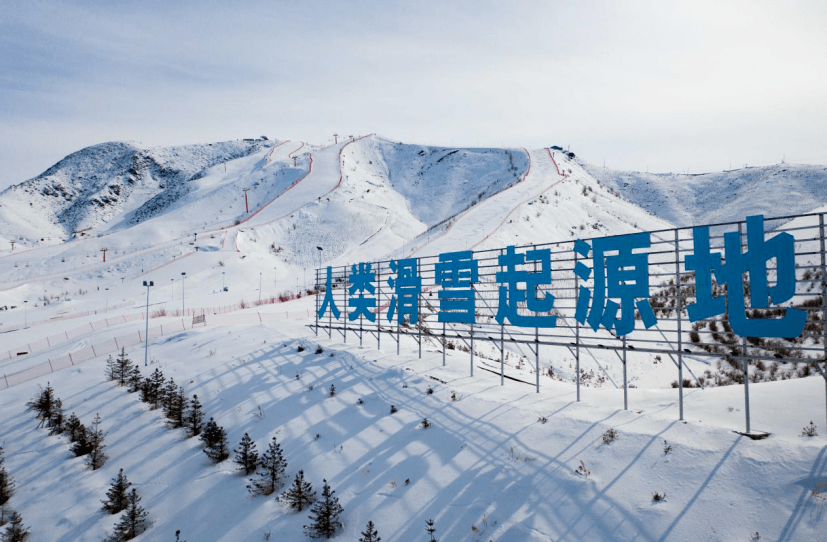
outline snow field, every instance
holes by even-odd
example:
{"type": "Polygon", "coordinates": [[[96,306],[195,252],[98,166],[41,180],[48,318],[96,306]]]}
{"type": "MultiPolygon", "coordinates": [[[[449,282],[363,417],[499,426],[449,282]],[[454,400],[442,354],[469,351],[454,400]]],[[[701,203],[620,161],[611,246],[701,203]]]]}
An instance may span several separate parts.
{"type": "MultiPolygon", "coordinates": [[[[677,423],[675,390],[630,390],[630,411],[619,410],[622,400],[620,390],[583,388],[583,403],[574,402],[572,385],[543,378],[540,395],[532,387],[509,381],[500,388],[498,376],[479,370],[469,379],[467,354],[449,351],[447,368],[441,368],[441,353],[428,346],[417,360],[413,342],[403,337],[402,355],[368,348],[317,337],[297,322],[195,329],[151,343],[153,363],[143,374],[158,368],[201,400],[205,414],[226,428],[232,448],[247,431],[262,452],[274,434],[285,452],[289,483],[300,468],[318,491],[325,477],[345,508],[343,540],[355,539],[371,518],[384,540],[421,540],[426,519],[434,518],[441,538],[463,540],[743,539],[756,530],[769,539],[816,540],[822,527],[823,506],[811,493],[827,477],[822,438],[801,438],[799,426],[821,415],[818,378],[752,386],[754,427],[774,432],[770,439],[756,442],[730,432],[741,424],[742,392],[739,386],[686,392],[688,423],[677,423]],[[615,443],[603,444],[602,434],[612,427],[620,433],[615,443]],[[592,473],[587,478],[574,473],[581,459],[592,473]],[[652,492],[666,492],[665,502],[653,503],[652,492]],[[425,430],[419,424],[425,417],[433,424],[425,430]],[[674,448],[664,455],[664,439],[674,448]]],[[[258,540],[268,531],[286,540],[301,540],[307,515],[289,513],[271,497],[249,497],[245,480],[230,461],[211,465],[197,439],[186,439],[183,431],[166,429],[161,414],[104,378],[102,357],[50,378],[67,415],[74,411],[86,424],[100,411],[110,460],[94,473],[70,453],[65,438],[48,436],[23,405],[48,377],[1,392],[3,446],[19,489],[11,502],[35,531],[35,540],[45,532],[49,540],[100,540],[117,519],[98,510],[110,480],[122,467],[142,496],[154,524],[141,539],[163,539],[180,529],[187,539],[258,540]]],[[[134,362],[143,353],[137,348],[128,352],[134,362]]]]}

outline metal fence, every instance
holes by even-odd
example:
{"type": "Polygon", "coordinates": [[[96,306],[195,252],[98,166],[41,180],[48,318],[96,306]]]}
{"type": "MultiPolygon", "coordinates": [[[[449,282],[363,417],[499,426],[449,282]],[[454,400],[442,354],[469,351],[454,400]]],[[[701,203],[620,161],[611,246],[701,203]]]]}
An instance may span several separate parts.
{"type": "MultiPolygon", "coordinates": [[[[629,253],[642,256],[648,282],[646,298],[657,323],[646,329],[646,315],[635,309],[635,331],[621,336],[602,325],[597,329],[575,317],[582,295],[603,290],[602,284],[595,288],[599,273],[623,250],[608,249],[598,261],[581,249],[626,237],[618,236],[516,246],[516,253],[549,249],[551,266],[550,283],[537,286],[526,295],[541,298],[547,292],[554,296],[554,307],[545,314],[556,316],[556,327],[520,327],[496,319],[503,284],[496,279],[506,248],[472,251],[478,266],[478,279],[472,283],[476,315],[474,324],[440,322],[436,265],[440,256],[418,257],[415,264],[423,285],[417,298],[418,322],[386,319],[395,292],[387,280],[397,278],[389,260],[370,262],[376,301],[374,323],[362,316],[349,321],[353,265],[316,269],[316,283],[322,287],[316,298],[317,315],[314,330],[340,334],[346,342],[350,333],[362,343],[366,337],[374,337],[380,349],[383,335],[396,343],[398,354],[401,335],[417,340],[421,357],[423,340],[441,344],[444,364],[446,350],[459,345],[470,353],[470,373],[474,370],[475,342],[488,341],[500,351],[500,383],[513,376],[505,374],[506,346],[528,348],[534,358],[535,388],[539,391],[542,360],[568,351],[576,361],[576,393],[579,402],[581,381],[580,352],[594,349],[612,352],[623,366],[624,409],[628,408],[626,365],[656,355],[672,360],[676,368],[680,420],[684,418],[683,391],[685,387],[736,384],[745,386],[746,433],[750,434],[749,383],[820,374],[824,377],[827,397],[827,303],[827,266],[825,259],[825,212],[763,219],[763,231],[756,232],[757,222],[739,221],[648,232],[648,244],[629,253]],[[736,286],[722,282],[719,273],[697,271],[698,245],[708,231],[710,255],[720,253],[722,266],[749,260],[736,286]],[[766,330],[798,310],[807,315],[799,335],[785,338],[768,336],[766,330]],[[690,320],[687,308],[711,295],[727,301],[722,314],[690,320]],[[695,375],[684,362],[687,355],[714,360],[714,373],[695,375]],[[327,294],[342,313],[337,320],[329,309],[317,314],[327,294]],[[331,275],[331,292],[325,292],[328,269],[331,275]],[[744,333],[744,321],[757,332],[744,333]],[[583,265],[595,274],[583,273],[583,265]]],[[[626,258],[616,272],[622,286],[633,283],[626,258]]],[[[541,268],[537,260],[516,266],[517,271],[537,272],[541,268]]],[[[521,315],[537,316],[521,301],[516,312],[521,315]]]]}

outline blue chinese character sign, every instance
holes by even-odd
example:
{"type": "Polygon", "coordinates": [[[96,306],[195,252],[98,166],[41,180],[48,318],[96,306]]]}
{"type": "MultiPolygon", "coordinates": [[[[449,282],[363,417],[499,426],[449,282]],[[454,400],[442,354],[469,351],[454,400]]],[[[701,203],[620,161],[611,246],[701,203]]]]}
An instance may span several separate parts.
{"type": "Polygon", "coordinates": [[[587,257],[592,249],[593,270],[579,261],[575,267],[575,274],[582,280],[588,280],[592,272],[593,289],[589,290],[586,286],[580,286],[575,315],[576,320],[582,324],[587,324],[596,332],[601,325],[611,332],[612,328],[617,336],[625,336],[634,330],[635,315],[634,310],[636,306],[646,329],[654,326],[657,322],[649,301],[649,275],[647,254],[632,252],[636,249],[648,248],[651,244],[648,232],[592,240],[592,245],[582,240],[576,240],[575,250],[580,256],[587,257]],[[610,252],[617,252],[617,254],[606,254],[610,252]]]}
{"type": "Polygon", "coordinates": [[[774,305],[786,302],[793,298],[796,286],[794,237],[784,231],[765,241],[763,215],[755,215],[746,218],[747,236],[747,250],[743,252],[740,232],[728,232],[724,234],[724,259],[720,252],[710,252],[709,226],[693,228],[694,254],[686,256],[686,270],[695,272],[697,301],[687,307],[689,318],[692,322],[727,313],[729,322],[734,332],[743,337],[763,337],[792,338],[800,336],[804,329],[806,318],[806,311],[788,307],[781,318],[747,318],[744,285],[744,276],[749,275],[750,306],[755,309],[767,309],[771,300],[774,305]],[[769,286],[767,261],[776,259],[775,276],[775,286],[769,286]],[[726,286],[725,296],[714,296],[712,290],[712,274],[716,278],[719,285],[726,286]]]}
{"type": "Polygon", "coordinates": [[[375,275],[371,270],[371,264],[362,262],[357,265],[353,263],[350,278],[351,284],[348,290],[349,298],[349,304],[354,310],[348,314],[348,321],[354,321],[363,316],[371,322],[375,321],[376,317],[375,313],[370,310],[376,308],[375,289],[373,282],[376,280],[375,275]],[[358,296],[354,295],[358,292],[358,296]]]}
{"type": "Polygon", "coordinates": [[[438,295],[439,305],[438,322],[464,323],[469,324],[475,323],[475,295],[472,286],[478,279],[478,262],[473,259],[473,254],[471,250],[459,252],[445,253],[439,255],[439,262],[435,267],[435,283],[441,286],[438,295]]]}

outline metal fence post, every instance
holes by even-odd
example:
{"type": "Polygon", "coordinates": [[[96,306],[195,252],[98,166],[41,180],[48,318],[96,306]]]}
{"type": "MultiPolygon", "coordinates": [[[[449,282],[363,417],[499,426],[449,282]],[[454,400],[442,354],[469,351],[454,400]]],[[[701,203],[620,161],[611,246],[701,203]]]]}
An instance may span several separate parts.
{"type": "Polygon", "coordinates": [[[381,350],[381,330],[380,326],[381,318],[381,273],[381,262],[377,262],[377,298],[376,311],[377,339],[377,350],[381,350]]]}
{"type": "Polygon", "coordinates": [[[679,420],[684,421],[684,416],[683,387],[682,366],[683,368],[682,355],[682,297],[680,267],[680,257],[679,230],[675,228],[675,273],[677,304],[677,319],[678,371],[679,407],[679,420]]]}
{"type": "Polygon", "coordinates": [[[536,393],[539,393],[540,389],[540,384],[539,361],[539,328],[535,327],[535,362],[536,384],[536,393]]]}
{"type": "MultiPolygon", "coordinates": [[[[575,378],[576,384],[576,401],[581,402],[580,385],[580,355],[580,327],[579,322],[575,317],[575,348],[576,374],[575,378]]],[[[579,300],[579,283],[578,276],[575,272],[574,279],[575,283],[575,307],[579,300]]],[[[574,268],[576,268],[578,255],[576,249],[574,252],[574,268]]]]}
{"type": "MultiPolygon", "coordinates": [[[[421,286],[420,288],[417,298],[417,315],[418,337],[419,348],[418,355],[420,360],[422,356],[422,323],[421,298],[422,297],[421,286]]],[[[418,257],[416,260],[417,271],[417,275],[420,281],[420,286],[421,284],[421,271],[420,260],[418,257]]]]}
{"type": "Polygon", "coordinates": [[[825,407],[827,410],[827,256],[825,252],[824,212],[819,215],[819,228],[820,246],[822,297],[822,320],[824,325],[823,330],[822,342],[824,346],[824,372],[822,375],[825,381],[825,407]]]}
{"type": "MultiPolygon", "coordinates": [[[[746,432],[748,435],[751,431],[749,391],[749,367],[748,350],[746,338],[742,337],[741,341],[742,345],[744,384],[745,410],[746,428],[746,432]]],[[[743,242],[742,223],[738,222],[739,242],[741,250],[743,252],[743,242]]],[[[743,295],[743,291],[738,293],[738,295],[743,295]]],[[[755,278],[750,276],[750,280],[755,278]]],[[[739,284],[739,288],[744,289],[739,284]]]]}
{"type": "Polygon", "coordinates": [[[470,326],[470,376],[473,377],[474,373],[474,337],[473,332],[474,326],[472,323],[470,326]]]}
{"type": "Polygon", "coordinates": [[[446,355],[447,345],[445,336],[446,334],[446,326],[445,322],[443,322],[442,331],[442,341],[443,367],[447,366],[446,365],[446,355]]]}
{"type": "Polygon", "coordinates": [[[622,340],[623,346],[623,386],[624,406],[624,410],[628,410],[628,401],[627,370],[627,355],[626,340],[626,336],[624,335],[622,340]]]}
{"type": "MultiPolygon", "coordinates": [[[[343,329],[342,332],[345,345],[347,341],[347,332],[348,328],[347,324],[348,320],[348,273],[347,264],[344,267],[344,284],[343,288],[344,306],[344,314],[345,318],[342,325],[343,329]]],[[[360,328],[361,326],[361,315],[360,317],[360,328]]]]}
{"type": "Polygon", "coordinates": [[[501,324],[501,346],[500,344],[501,352],[501,368],[500,372],[501,380],[501,386],[505,385],[504,384],[504,355],[505,357],[504,348],[504,324],[501,324]]]}

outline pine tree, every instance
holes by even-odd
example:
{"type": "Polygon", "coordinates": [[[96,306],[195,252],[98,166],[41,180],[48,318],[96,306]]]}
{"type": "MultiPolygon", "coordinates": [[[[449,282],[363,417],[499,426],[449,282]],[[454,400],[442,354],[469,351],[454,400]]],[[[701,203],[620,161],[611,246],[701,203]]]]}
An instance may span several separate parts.
{"type": "Polygon", "coordinates": [[[118,369],[116,360],[110,355],[109,355],[106,361],[105,374],[108,380],[112,380],[114,381],[118,379],[118,369]]]}
{"type": "Polygon", "coordinates": [[[3,448],[0,446],[0,507],[6,504],[14,491],[14,483],[7,471],[4,464],[4,455],[3,448]]]}
{"type": "Polygon", "coordinates": [[[253,472],[256,468],[258,460],[258,454],[255,444],[246,432],[240,442],[238,448],[233,450],[235,457],[235,462],[240,466],[240,470],[243,470],[245,475],[248,475],[253,472]]]}
{"type": "Polygon", "coordinates": [[[81,428],[78,432],[74,445],[71,450],[77,457],[88,455],[92,449],[89,437],[89,431],[81,424],[81,428]]]}
{"type": "Polygon", "coordinates": [[[163,402],[164,396],[164,390],[165,378],[159,368],[156,367],[150,378],[150,382],[152,394],[151,395],[153,407],[155,409],[159,408],[163,402]]]}
{"type": "Polygon", "coordinates": [[[131,484],[123,473],[123,469],[120,469],[118,476],[112,480],[112,484],[107,492],[107,500],[101,501],[103,505],[102,509],[110,514],[116,514],[127,508],[128,491],[131,484]]]}
{"type": "Polygon", "coordinates": [[[153,404],[155,396],[151,377],[144,377],[140,385],[141,401],[149,404],[153,404]]]}
{"type": "Polygon", "coordinates": [[[315,500],[316,491],[313,491],[310,483],[305,481],[303,470],[300,470],[296,476],[293,485],[281,495],[280,500],[288,505],[292,509],[301,512],[306,506],[310,506],[315,500]]]}
{"type": "Polygon", "coordinates": [[[74,412],[69,417],[66,422],[64,431],[68,434],[72,443],[76,442],[85,436],[86,432],[85,426],[81,422],[74,412]]]}
{"type": "Polygon", "coordinates": [[[429,542],[438,542],[434,535],[436,530],[435,523],[433,519],[426,520],[426,531],[430,536],[429,542]]]}
{"type": "Polygon", "coordinates": [[[116,367],[115,374],[119,385],[123,386],[127,385],[130,376],[133,369],[133,367],[130,359],[126,356],[124,346],[122,349],[116,360],[116,367]]]}
{"type": "Polygon", "coordinates": [[[215,430],[214,442],[212,446],[209,446],[204,450],[206,454],[215,464],[226,460],[229,456],[228,442],[225,430],[222,426],[217,426],[215,430]]]}
{"type": "Polygon", "coordinates": [[[336,391],[335,389],[335,385],[331,384],[329,391],[329,396],[331,397],[335,396],[336,391]]]}
{"type": "Polygon", "coordinates": [[[343,525],[339,519],[343,509],[334,495],[335,491],[331,490],[325,479],[320,500],[311,508],[311,516],[312,524],[308,526],[304,526],[306,536],[313,538],[331,538],[343,525]]]}
{"type": "Polygon", "coordinates": [[[168,416],[171,421],[172,426],[175,428],[180,428],[185,426],[186,422],[186,414],[188,410],[189,402],[183,387],[179,387],[177,392],[171,405],[171,410],[168,416]]]}
{"type": "Polygon", "coordinates": [[[47,424],[50,424],[56,400],[54,390],[47,381],[47,386],[41,390],[38,396],[27,403],[27,407],[33,410],[37,413],[37,418],[41,421],[38,427],[42,427],[47,424]]]}
{"type": "Polygon", "coordinates": [[[126,382],[128,389],[129,393],[134,393],[140,391],[142,382],[142,377],[141,372],[139,366],[135,363],[129,370],[126,377],[126,382]]]}
{"type": "Polygon", "coordinates": [[[23,542],[28,538],[30,531],[23,524],[23,520],[20,514],[15,511],[12,514],[9,526],[2,536],[2,542],[23,542]]]}
{"type": "Polygon", "coordinates": [[[65,418],[62,406],[62,401],[56,398],[50,421],[50,434],[61,434],[64,432],[65,424],[65,418]]]}
{"type": "Polygon", "coordinates": [[[136,489],[133,488],[127,499],[127,506],[124,511],[119,522],[115,527],[115,531],[112,539],[119,541],[131,540],[140,534],[145,529],[148,515],[145,509],[139,505],[141,498],[138,494],[136,489]]]}
{"type": "Polygon", "coordinates": [[[378,536],[378,532],[375,528],[375,526],[372,521],[369,521],[366,526],[366,530],[362,532],[362,536],[359,540],[359,542],[380,542],[382,538],[378,536]]]}
{"type": "Polygon", "coordinates": [[[204,442],[205,446],[209,448],[213,447],[218,441],[219,435],[219,427],[211,416],[205,425],[199,437],[200,440],[204,442]]]}
{"type": "Polygon", "coordinates": [[[273,437],[268,449],[261,457],[259,462],[258,481],[251,480],[251,485],[247,486],[249,491],[254,494],[263,495],[269,495],[275,491],[281,484],[281,480],[287,465],[286,461],[283,457],[282,450],[275,437],[273,437]]]}
{"type": "Polygon", "coordinates": [[[189,407],[186,417],[185,422],[189,432],[190,437],[197,436],[201,433],[203,422],[203,413],[201,410],[201,404],[198,400],[198,396],[193,394],[193,398],[190,402],[189,407]]]}
{"type": "Polygon", "coordinates": [[[173,378],[170,378],[165,385],[162,392],[162,404],[164,415],[169,419],[171,419],[171,415],[175,402],[178,388],[173,378]]]}
{"type": "Polygon", "coordinates": [[[90,429],[87,432],[87,439],[89,446],[89,452],[87,458],[87,464],[94,470],[96,470],[105,464],[107,457],[103,450],[107,446],[103,445],[105,434],[100,428],[101,417],[97,414],[90,429]]]}

